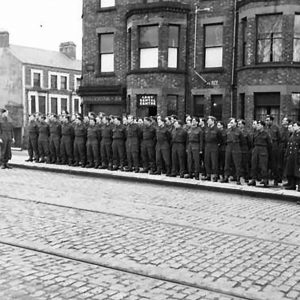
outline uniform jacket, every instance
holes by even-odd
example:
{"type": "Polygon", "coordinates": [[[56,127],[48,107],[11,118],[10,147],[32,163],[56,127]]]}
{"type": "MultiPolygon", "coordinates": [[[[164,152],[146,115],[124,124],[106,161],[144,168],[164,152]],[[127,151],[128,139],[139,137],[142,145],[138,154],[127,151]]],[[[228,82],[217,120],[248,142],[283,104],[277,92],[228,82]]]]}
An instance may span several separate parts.
{"type": "Polygon", "coordinates": [[[83,124],[75,124],[74,127],[74,134],[76,139],[76,137],[79,138],[86,138],[86,132],[87,134],[86,130],[87,132],[86,127],[86,125],[82,123],[83,124]]]}
{"type": "Polygon", "coordinates": [[[57,122],[51,122],[49,126],[50,132],[50,136],[53,137],[60,137],[61,135],[61,124],[57,122]]]}
{"type": "Polygon", "coordinates": [[[28,133],[31,138],[37,138],[39,133],[39,130],[38,125],[36,121],[30,121],[28,125],[28,133]]]}
{"type": "Polygon", "coordinates": [[[87,140],[90,141],[99,141],[100,139],[101,133],[99,127],[95,125],[96,126],[89,126],[87,129],[87,140]]]}
{"type": "Polygon", "coordinates": [[[61,129],[62,136],[69,136],[74,137],[74,128],[71,123],[63,123],[61,129]]]}
{"type": "Polygon", "coordinates": [[[13,125],[11,121],[7,118],[2,118],[0,121],[0,138],[3,140],[10,140],[12,139],[14,135],[13,134],[13,125]]]}
{"type": "Polygon", "coordinates": [[[177,128],[173,128],[175,129],[172,131],[172,144],[179,143],[186,144],[187,140],[187,134],[186,130],[181,127],[177,128]]]}
{"type": "Polygon", "coordinates": [[[260,147],[261,151],[265,153],[270,153],[270,150],[272,146],[272,143],[270,135],[264,130],[260,131],[256,131],[254,135],[254,142],[253,140],[254,147],[260,147]]]}
{"type": "Polygon", "coordinates": [[[126,132],[125,127],[121,124],[117,126],[115,126],[113,127],[112,132],[112,136],[113,140],[121,140],[125,141],[126,136],[126,132]]]}
{"type": "Polygon", "coordinates": [[[286,159],[286,165],[285,172],[286,176],[293,176],[300,177],[300,132],[294,132],[289,139],[285,155],[286,159]]]}
{"type": "Polygon", "coordinates": [[[112,138],[112,126],[109,124],[103,124],[101,127],[101,135],[103,143],[105,141],[111,142],[112,138]]]}
{"type": "Polygon", "coordinates": [[[49,129],[49,125],[45,122],[40,122],[38,126],[39,126],[39,140],[42,141],[47,141],[49,137],[50,132],[49,129]]]}
{"type": "Polygon", "coordinates": [[[126,144],[130,146],[138,146],[139,144],[139,140],[141,136],[141,130],[138,124],[132,123],[133,124],[128,124],[126,128],[126,135],[127,141],[126,139],[126,144]]]}
{"type": "Polygon", "coordinates": [[[196,145],[199,147],[199,151],[203,151],[204,143],[204,135],[203,130],[199,127],[194,127],[190,126],[187,131],[187,142],[190,144],[196,145]]]}
{"type": "Polygon", "coordinates": [[[170,144],[169,144],[171,139],[171,135],[169,130],[165,126],[163,127],[158,126],[156,129],[156,138],[157,142],[156,146],[159,146],[161,148],[169,148],[170,144]]]}
{"type": "Polygon", "coordinates": [[[240,146],[243,138],[242,133],[239,128],[235,127],[232,127],[227,130],[227,139],[226,141],[227,147],[225,148],[229,149],[234,152],[239,152],[241,151],[241,147],[240,146]]]}
{"type": "Polygon", "coordinates": [[[218,129],[216,125],[215,125],[211,127],[206,126],[208,127],[205,128],[205,147],[207,151],[217,151],[218,149],[219,144],[221,144],[222,140],[222,134],[220,130],[218,129]]]}
{"type": "Polygon", "coordinates": [[[273,123],[270,127],[266,127],[266,130],[270,136],[271,137],[272,145],[278,145],[280,143],[281,139],[280,131],[278,126],[274,124],[273,123]]]}

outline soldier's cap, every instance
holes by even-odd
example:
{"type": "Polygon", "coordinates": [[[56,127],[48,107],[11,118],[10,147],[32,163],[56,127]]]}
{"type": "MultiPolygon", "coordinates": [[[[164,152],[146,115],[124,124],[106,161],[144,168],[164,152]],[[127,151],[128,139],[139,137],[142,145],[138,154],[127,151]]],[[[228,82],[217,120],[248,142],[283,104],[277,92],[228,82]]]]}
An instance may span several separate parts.
{"type": "Polygon", "coordinates": [[[146,117],[143,119],[149,122],[151,122],[151,118],[150,117],[146,117]]]}
{"type": "Polygon", "coordinates": [[[5,113],[7,110],[3,108],[1,108],[0,111],[1,113],[5,113]]]}
{"type": "Polygon", "coordinates": [[[44,120],[46,119],[46,115],[40,115],[40,118],[44,120]]]}
{"type": "Polygon", "coordinates": [[[257,124],[262,124],[260,125],[265,126],[265,122],[261,120],[257,121],[257,124]]]}

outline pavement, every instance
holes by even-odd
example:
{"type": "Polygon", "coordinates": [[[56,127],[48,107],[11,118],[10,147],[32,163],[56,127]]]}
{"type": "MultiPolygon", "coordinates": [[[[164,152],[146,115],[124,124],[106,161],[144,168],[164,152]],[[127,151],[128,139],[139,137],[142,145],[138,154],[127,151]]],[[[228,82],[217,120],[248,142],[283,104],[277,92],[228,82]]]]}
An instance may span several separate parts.
{"type": "Polygon", "coordinates": [[[243,180],[241,186],[236,185],[235,182],[225,183],[204,181],[202,180],[186,179],[167,177],[164,175],[152,175],[148,174],[127,172],[93,169],[89,169],[78,167],[72,167],[63,165],[47,164],[39,164],[31,162],[25,162],[27,155],[27,151],[13,151],[13,156],[10,164],[15,167],[36,170],[84,176],[99,178],[109,178],[119,180],[148,183],[169,186],[185,187],[186,188],[234,194],[242,195],[246,195],[254,197],[276,199],[290,201],[300,201],[300,192],[286,190],[280,185],[277,187],[272,186],[272,180],[270,187],[266,188],[259,184],[255,187],[248,186],[243,180]]]}

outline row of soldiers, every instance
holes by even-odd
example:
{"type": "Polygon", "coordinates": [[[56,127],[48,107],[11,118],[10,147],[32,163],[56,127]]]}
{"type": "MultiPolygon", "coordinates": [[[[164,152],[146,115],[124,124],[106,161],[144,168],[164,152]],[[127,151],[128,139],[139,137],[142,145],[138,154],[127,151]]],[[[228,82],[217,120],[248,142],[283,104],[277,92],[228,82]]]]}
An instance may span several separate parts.
{"type": "MultiPolygon", "coordinates": [[[[140,172],[160,175],[164,173],[169,177],[194,178],[199,181],[200,176],[206,180],[219,181],[226,183],[231,179],[240,185],[242,176],[249,185],[256,185],[256,180],[262,180],[263,186],[268,187],[269,179],[273,179],[275,187],[284,179],[291,177],[284,172],[289,152],[289,140],[297,135],[297,122],[293,123],[287,118],[282,119],[281,127],[274,124],[273,116],[267,116],[265,121],[253,121],[252,128],[246,128],[245,120],[230,119],[227,125],[210,115],[207,119],[187,116],[184,123],[174,115],[164,118],[160,116],[137,119],[131,115],[122,118],[118,116],[107,116],[103,114],[96,115],[92,113],[83,118],[79,113],[72,121],[67,112],[60,116],[54,115],[48,117],[41,115],[31,115],[29,119],[28,132],[28,149],[29,157],[27,161],[31,161],[61,164],[91,168],[140,172]]],[[[299,178],[294,174],[294,179],[288,181],[288,188],[295,189],[299,178]]],[[[300,156],[299,151],[300,143],[293,142],[297,163],[300,156]]]]}

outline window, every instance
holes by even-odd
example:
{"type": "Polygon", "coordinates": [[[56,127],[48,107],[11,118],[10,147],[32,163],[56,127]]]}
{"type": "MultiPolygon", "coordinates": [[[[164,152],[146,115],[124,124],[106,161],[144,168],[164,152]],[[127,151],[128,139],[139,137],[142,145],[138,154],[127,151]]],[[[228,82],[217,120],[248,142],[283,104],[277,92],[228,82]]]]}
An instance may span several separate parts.
{"type": "Polygon", "coordinates": [[[38,98],[38,102],[39,112],[43,114],[46,114],[46,97],[44,96],[39,96],[38,98]]]}
{"type": "Polygon", "coordinates": [[[222,120],[222,102],[223,96],[221,95],[211,95],[211,115],[215,117],[218,120],[222,120]]]}
{"type": "Polygon", "coordinates": [[[66,98],[62,98],[60,99],[61,101],[60,106],[61,110],[60,108],[60,113],[63,111],[68,111],[68,104],[67,106],[68,99],[66,98]]]}
{"type": "Polygon", "coordinates": [[[50,113],[52,113],[57,114],[58,112],[58,104],[57,106],[58,101],[57,97],[51,97],[50,100],[50,109],[51,109],[50,113]]]}
{"type": "Polygon", "coordinates": [[[243,94],[240,94],[240,117],[241,119],[245,119],[245,93],[241,93],[243,94]]]}
{"type": "Polygon", "coordinates": [[[36,96],[32,96],[34,95],[30,96],[30,101],[31,99],[30,104],[30,109],[29,113],[31,114],[36,113],[36,96]]]}
{"type": "Polygon", "coordinates": [[[143,26],[139,28],[139,52],[140,64],[140,68],[157,68],[158,66],[158,26],[143,26]]]}
{"type": "Polygon", "coordinates": [[[72,101],[72,112],[73,114],[80,113],[81,113],[81,102],[79,98],[73,98],[72,101]]]}
{"type": "Polygon", "coordinates": [[[291,117],[293,121],[300,121],[300,93],[292,93],[292,99],[291,97],[292,103],[291,117]]]}
{"type": "Polygon", "coordinates": [[[57,85],[58,79],[57,75],[55,75],[51,74],[50,77],[50,88],[53,89],[57,89],[58,87],[58,83],[57,85]]]}
{"type": "Polygon", "coordinates": [[[177,115],[177,105],[178,99],[177,95],[168,95],[167,98],[167,115],[171,115],[173,114],[177,115]]]}
{"type": "Polygon", "coordinates": [[[61,76],[61,83],[60,88],[63,90],[67,90],[68,88],[68,77],[66,76],[61,76]]]}
{"type": "Polygon", "coordinates": [[[280,93],[254,93],[254,100],[255,106],[254,113],[255,111],[254,119],[257,120],[264,120],[267,114],[268,115],[272,115],[274,118],[274,122],[279,125],[280,111],[280,93]]]}
{"type": "Polygon", "coordinates": [[[115,0],[99,0],[100,6],[100,8],[114,7],[115,5],[115,0]]]}
{"type": "Polygon", "coordinates": [[[247,18],[243,18],[245,19],[242,19],[242,64],[243,66],[247,65],[247,18]]]}
{"type": "Polygon", "coordinates": [[[33,74],[33,86],[36,87],[41,87],[41,75],[42,74],[35,72],[33,74]]]}
{"type": "Polygon", "coordinates": [[[293,57],[293,61],[300,62],[300,15],[295,15],[294,22],[294,40],[293,57]]]}
{"type": "Polygon", "coordinates": [[[266,16],[258,16],[257,19],[257,63],[273,62],[277,62],[282,61],[282,15],[268,15],[266,16]]]}
{"type": "Polygon", "coordinates": [[[168,46],[168,67],[171,68],[177,68],[178,64],[178,58],[179,38],[179,26],[174,25],[170,25],[169,27],[168,46]]]}
{"type": "Polygon", "coordinates": [[[75,75],[74,80],[74,87],[75,91],[78,90],[81,84],[81,76],[77,75],[75,75]]]}
{"type": "Polygon", "coordinates": [[[205,115],[204,106],[205,108],[204,103],[205,99],[204,95],[195,95],[194,98],[194,115],[199,117],[203,117],[205,115]]]}
{"type": "Polygon", "coordinates": [[[132,62],[131,58],[132,52],[132,44],[131,46],[132,38],[132,30],[130,27],[128,30],[128,66],[130,71],[132,68],[132,64],[131,66],[132,62]]]}
{"type": "Polygon", "coordinates": [[[99,58],[100,68],[100,72],[114,72],[114,34],[112,33],[108,33],[104,34],[100,34],[99,36],[100,60],[99,58]]]}
{"type": "Polygon", "coordinates": [[[223,65],[223,26],[222,24],[218,24],[216,25],[206,25],[205,28],[205,68],[215,68],[222,67],[223,65]]]}

